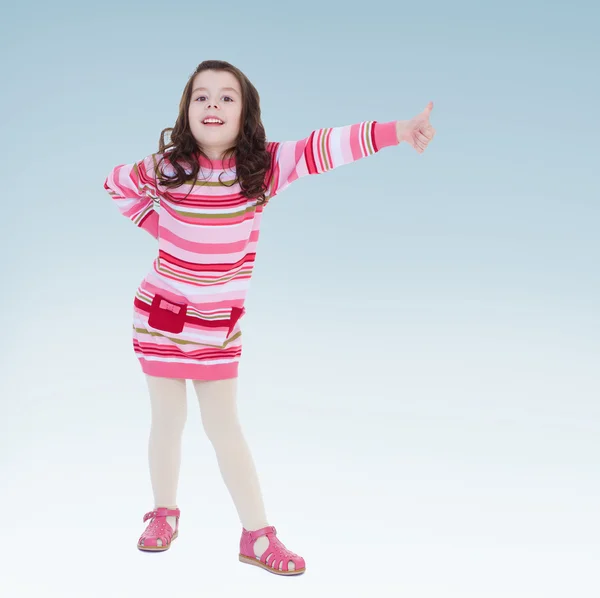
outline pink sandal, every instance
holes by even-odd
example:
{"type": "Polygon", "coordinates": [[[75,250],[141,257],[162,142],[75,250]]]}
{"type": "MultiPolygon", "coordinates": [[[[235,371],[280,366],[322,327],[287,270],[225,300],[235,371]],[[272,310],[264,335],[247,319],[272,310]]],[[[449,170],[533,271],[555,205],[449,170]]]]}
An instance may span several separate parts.
{"type": "Polygon", "coordinates": [[[137,548],[143,551],[163,551],[169,549],[172,541],[178,536],[178,532],[180,512],[180,509],[169,509],[165,507],[161,507],[145,514],[143,520],[144,522],[151,518],[152,520],[138,541],[137,548]],[[167,521],[166,516],[176,516],[176,528],[175,531],[167,521]],[[162,546],[157,545],[160,538],[162,546]]]}
{"type": "Polygon", "coordinates": [[[275,526],[269,526],[253,531],[249,531],[243,528],[240,544],[240,549],[239,560],[244,563],[255,565],[263,568],[273,573],[283,575],[295,575],[304,573],[306,569],[304,559],[286,548],[276,536],[277,532],[275,526]],[[269,543],[267,548],[261,557],[257,557],[254,552],[253,546],[255,541],[263,535],[267,536],[269,543]],[[293,562],[295,566],[295,570],[289,570],[289,561],[293,562]],[[279,569],[280,565],[282,570],[279,569]]]}

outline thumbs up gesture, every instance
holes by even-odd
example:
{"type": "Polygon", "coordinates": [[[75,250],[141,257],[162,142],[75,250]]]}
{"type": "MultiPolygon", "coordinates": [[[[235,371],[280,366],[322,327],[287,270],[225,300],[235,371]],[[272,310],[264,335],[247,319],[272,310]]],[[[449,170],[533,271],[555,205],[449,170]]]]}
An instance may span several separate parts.
{"type": "Polygon", "coordinates": [[[433,108],[433,102],[429,102],[426,108],[421,113],[409,120],[397,121],[397,134],[399,143],[404,141],[408,143],[419,153],[423,153],[434,136],[436,131],[429,121],[429,117],[433,108]]]}

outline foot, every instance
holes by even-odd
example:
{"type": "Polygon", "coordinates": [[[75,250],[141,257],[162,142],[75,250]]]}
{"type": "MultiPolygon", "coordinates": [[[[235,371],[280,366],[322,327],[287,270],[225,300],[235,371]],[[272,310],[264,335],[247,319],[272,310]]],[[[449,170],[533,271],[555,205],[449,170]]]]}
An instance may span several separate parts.
{"type": "Polygon", "coordinates": [[[150,522],[138,541],[138,547],[142,550],[166,550],[169,546],[172,540],[176,538],[178,534],[178,525],[179,509],[176,506],[172,507],[158,507],[144,516],[144,522],[151,518],[150,522]]]}
{"type": "MultiPolygon", "coordinates": [[[[253,549],[254,553],[257,558],[261,558],[266,551],[269,546],[269,539],[265,536],[260,536],[254,543],[253,549]]],[[[295,570],[295,563],[291,559],[288,563],[288,570],[293,571],[295,570]]],[[[279,570],[282,571],[283,569],[284,562],[282,561],[279,566],[279,570]]]]}
{"type": "Polygon", "coordinates": [[[257,565],[276,573],[289,574],[302,573],[305,569],[304,559],[286,548],[276,536],[276,529],[272,526],[267,526],[258,530],[250,530],[243,529],[240,544],[240,560],[247,563],[257,565]],[[250,554],[254,554],[255,558],[251,559],[250,554]]]}

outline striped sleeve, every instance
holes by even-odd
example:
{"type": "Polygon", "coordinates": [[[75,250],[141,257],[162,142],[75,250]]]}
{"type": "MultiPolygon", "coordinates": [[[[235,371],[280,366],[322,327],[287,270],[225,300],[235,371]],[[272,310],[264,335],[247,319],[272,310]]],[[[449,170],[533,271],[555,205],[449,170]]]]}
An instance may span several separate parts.
{"type": "Polygon", "coordinates": [[[138,162],[116,166],[107,177],[104,183],[104,187],[112,198],[121,214],[128,218],[137,226],[144,229],[155,238],[158,238],[158,213],[154,208],[155,203],[158,199],[158,191],[156,185],[154,165],[154,156],[151,155],[138,162]]]}
{"type": "Polygon", "coordinates": [[[273,157],[273,164],[270,172],[267,195],[272,197],[283,190],[297,179],[307,175],[323,173],[339,166],[353,162],[377,152],[385,147],[399,144],[396,131],[396,121],[381,123],[373,120],[357,124],[333,128],[316,129],[306,138],[298,141],[272,142],[267,145],[273,157]]]}

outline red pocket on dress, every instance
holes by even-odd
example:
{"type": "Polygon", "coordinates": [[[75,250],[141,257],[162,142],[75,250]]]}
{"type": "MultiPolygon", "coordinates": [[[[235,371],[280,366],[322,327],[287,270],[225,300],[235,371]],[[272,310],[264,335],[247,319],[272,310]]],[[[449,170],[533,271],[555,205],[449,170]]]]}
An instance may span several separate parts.
{"type": "Polygon", "coordinates": [[[231,334],[237,322],[240,318],[245,312],[245,308],[233,307],[231,311],[230,323],[229,328],[227,334],[227,338],[231,334]]]}
{"type": "Polygon", "coordinates": [[[183,330],[187,311],[187,304],[174,302],[168,300],[159,294],[156,294],[152,302],[148,322],[149,326],[160,330],[174,333],[178,333],[183,330]]]}

